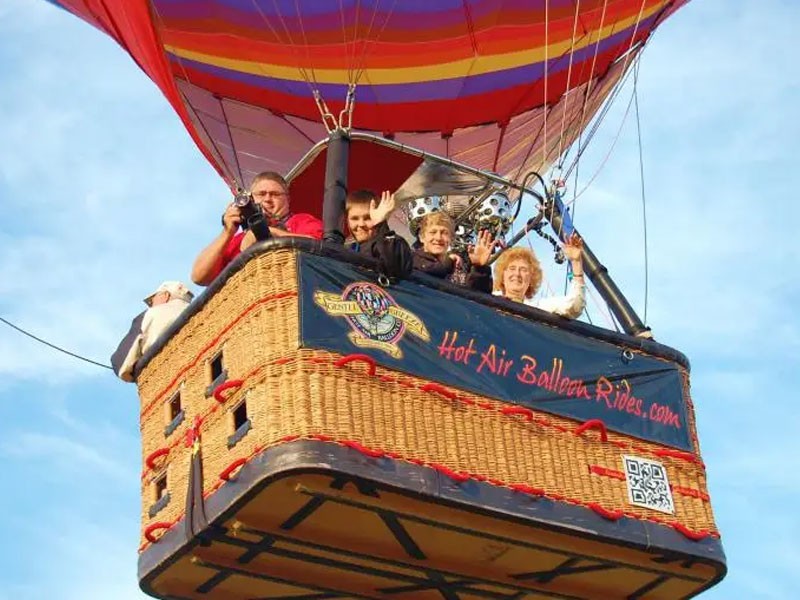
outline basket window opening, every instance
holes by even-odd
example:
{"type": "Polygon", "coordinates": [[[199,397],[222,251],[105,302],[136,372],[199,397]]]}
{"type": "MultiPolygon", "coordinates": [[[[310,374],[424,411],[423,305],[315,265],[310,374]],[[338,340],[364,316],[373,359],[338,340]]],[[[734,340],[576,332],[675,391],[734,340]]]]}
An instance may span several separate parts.
{"type": "Polygon", "coordinates": [[[247,405],[246,401],[242,401],[233,411],[233,416],[234,432],[244,425],[248,420],[247,409],[247,405]]]}
{"type": "Polygon", "coordinates": [[[210,361],[210,374],[211,382],[214,382],[223,375],[224,367],[224,361],[223,352],[221,351],[210,361]]]}
{"type": "Polygon", "coordinates": [[[176,391],[165,404],[164,416],[165,420],[164,436],[167,437],[171,435],[183,421],[185,415],[182,404],[182,400],[180,391],[176,391]]]}
{"type": "Polygon", "coordinates": [[[169,422],[171,422],[177,418],[182,411],[182,403],[180,391],[177,391],[172,397],[169,401],[169,422]]]}
{"type": "Polygon", "coordinates": [[[237,406],[231,410],[231,425],[232,433],[228,439],[228,448],[232,448],[251,430],[251,422],[248,415],[246,397],[237,406]]]}
{"type": "Polygon", "coordinates": [[[166,471],[157,477],[154,483],[154,502],[157,502],[168,493],[168,482],[167,475],[166,471]]]}
{"type": "Polygon", "coordinates": [[[223,351],[221,348],[218,353],[208,362],[208,371],[209,383],[205,394],[207,398],[213,395],[216,388],[227,380],[227,371],[224,365],[224,356],[223,351]]]}

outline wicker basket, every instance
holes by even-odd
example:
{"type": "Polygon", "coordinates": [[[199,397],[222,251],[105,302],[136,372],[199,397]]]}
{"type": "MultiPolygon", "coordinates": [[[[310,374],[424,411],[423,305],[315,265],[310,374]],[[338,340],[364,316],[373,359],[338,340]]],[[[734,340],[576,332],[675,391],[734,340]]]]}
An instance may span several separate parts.
{"type": "MultiPolygon", "coordinates": [[[[670,526],[693,540],[718,536],[708,495],[704,466],[697,455],[682,453],[620,434],[581,428],[578,422],[543,413],[517,414],[507,403],[466,392],[329,352],[299,348],[296,250],[284,249],[257,255],[228,279],[223,292],[217,292],[172,338],[139,375],[143,464],[142,481],[142,550],[182,519],[186,504],[193,440],[199,433],[204,497],[214,494],[240,467],[270,448],[304,439],[346,447],[370,457],[383,457],[435,470],[457,481],[472,480],[594,510],[601,518],[614,521],[623,517],[670,526]],[[667,469],[674,497],[674,516],[629,504],[621,456],[631,454],[660,461],[667,469]],[[226,378],[212,391],[212,363],[221,351],[226,378]],[[175,398],[179,392],[181,416],[175,398]]],[[[693,409],[689,405],[690,427],[694,427],[693,409]]]]}

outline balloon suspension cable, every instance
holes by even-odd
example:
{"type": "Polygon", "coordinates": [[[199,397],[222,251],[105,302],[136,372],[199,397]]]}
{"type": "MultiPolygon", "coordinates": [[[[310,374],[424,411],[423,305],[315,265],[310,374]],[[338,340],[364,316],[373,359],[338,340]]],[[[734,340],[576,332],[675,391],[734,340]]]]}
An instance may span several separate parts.
{"type": "Polygon", "coordinates": [[[349,84],[344,107],[339,116],[339,128],[349,132],[352,126],[352,119],[355,103],[355,95],[356,83],[354,82],[349,84]]]}
{"type": "Polygon", "coordinates": [[[342,110],[339,114],[338,119],[328,107],[318,88],[313,90],[313,96],[319,110],[328,134],[341,130],[347,132],[351,131],[352,123],[352,119],[355,103],[355,97],[356,83],[350,83],[346,94],[344,106],[342,110]]]}
{"type": "Polygon", "coordinates": [[[314,88],[313,92],[313,96],[321,115],[323,123],[329,135],[338,129],[337,119],[330,110],[318,90],[314,88]]]}
{"type": "Polygon", "coordinates": [[[487,264],[490,266],[507,250],[515,246],[531,232],[535,232],[539,235],[549,239],[554,246],[554,248],[558,248],[557,242],[550,236],[542,231],[544,212],[541,207],[537,214],[528,220],[521,230],[516,233],[509,241],[501,245],[501,250],[491,256],[487,264]]]}

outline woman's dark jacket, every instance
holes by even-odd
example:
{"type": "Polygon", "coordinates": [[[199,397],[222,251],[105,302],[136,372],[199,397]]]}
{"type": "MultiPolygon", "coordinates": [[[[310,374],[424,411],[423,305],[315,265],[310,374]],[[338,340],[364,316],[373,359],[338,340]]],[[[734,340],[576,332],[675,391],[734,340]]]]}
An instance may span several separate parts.
{"type": "MultiPolygon", "coordinates": [[[[447,255],[441,260],[435,255],[425,252],[422,248],[416,248],[413,254],[413,268],[438,278],[447,279],[452,275],[455,268],[455,262],[447,255]]],[[[467,275],[466,287],[478,291],[490,294],[492,293],[493,285],[491,267],[487,266],[476,266],[472,265],[467,275]]]]}

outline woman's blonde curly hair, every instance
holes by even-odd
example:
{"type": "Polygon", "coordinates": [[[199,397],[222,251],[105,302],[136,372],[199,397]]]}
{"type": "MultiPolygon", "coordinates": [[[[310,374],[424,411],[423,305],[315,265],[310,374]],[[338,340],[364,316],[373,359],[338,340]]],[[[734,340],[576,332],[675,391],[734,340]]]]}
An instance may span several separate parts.
{"type": "Polygon", "coordinates": [[[525,298],[531,298],[538,290],[541,284],[543,277],[541,266],[533,251],[526,248],[515,247],[504,251],[496,261],[494,281],[494,291],[501,291],[505,296],[504,277],[505,271],[511,262],[515,260],[522,259],[529,265],[531,278],[528,287],[524,294],[525,298]]]}

